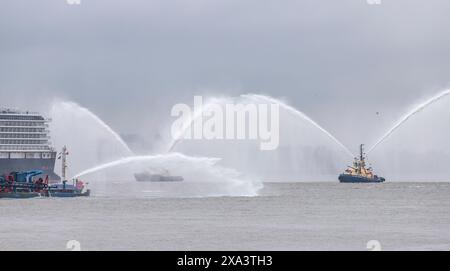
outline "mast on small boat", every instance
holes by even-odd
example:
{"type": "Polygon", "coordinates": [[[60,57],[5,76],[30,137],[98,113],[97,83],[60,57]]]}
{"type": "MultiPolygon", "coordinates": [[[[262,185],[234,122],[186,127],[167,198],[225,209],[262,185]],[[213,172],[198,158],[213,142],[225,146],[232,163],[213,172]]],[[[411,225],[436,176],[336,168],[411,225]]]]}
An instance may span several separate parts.
{"type": "Polygon", "coordinates": [[[62,180],[63,182],[67,181],[66,178],[66,170],[68,166],[67,163],[67,155],[69,155],[69,153],[66,146],[64,146],[62,150],[59,154],[58,159],[61,159],[61,166],[62,168],[61,173],[62,180]]]}

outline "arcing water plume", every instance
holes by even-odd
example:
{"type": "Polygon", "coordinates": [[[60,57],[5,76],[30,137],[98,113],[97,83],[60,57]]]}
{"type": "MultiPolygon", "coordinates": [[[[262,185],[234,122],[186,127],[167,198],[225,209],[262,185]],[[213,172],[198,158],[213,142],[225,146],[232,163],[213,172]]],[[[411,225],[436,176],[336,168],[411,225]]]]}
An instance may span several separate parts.
{"type": "MultiPolygon", "coordinates": [[[[345,155],[353,155],[345,146],[323,129],[317,129],[318,125],[303,114],[301,119],[297,110],[287,106],[283,106],[281,102],[269,97],[264,99],[264,96],[250,94],[234,97],[221,97],[207,102],[201,111],[197,106],[191,118],[184,120],[176,134],[178,139],[165,150],[176,150],[189,155],[208,157],[221,157],[220,164],[251,176],[270,181],[322,180],[340,171],[341,164],[348,160],[345,155]],[[261,149],[262,138],[250,138],[249,132],[255,122],[250,122],[250,113],[246,115],[246,119],[240,123],[245,130],[247,138],[228,137],[224,135],[213,139],[195,140],[181,140],[186,137],[178,136],[190,133],[199,120],[206,121],[211,114],[202,115],[212,103],[216,106],[213,111],[223,120],[223,129],[221,133],[229,131],[227,125],[236,125],[236,121],[229,123],[227,119],[231,114],[226,109],[239,105],[246,109],[248,105],[255,106],[257,118],[264,117],[256,122],[257,130],[266,125],[274,137],[278,137],[280,143],[275,149],[268,151],[261,149]],[[263,114],[261,108],[273,108],[275,103],[279,124],[272,125],[274,120],[263,114]],[[260,123],[266,121],[267,125],[260,123]],[[222,111],[216,109],[221,107],[222,111]],[[330,137],[335,139],[330,141],[330,137]]],[[[234,111],[234,118],[239,117],[237,111],[234,111]]]]}
{"type": "Polygon", "coordinates": [[[82,176],[86,178],[95,177],[90,184],[98,194],[113,195],[123,195],[125,191],[130,196],[141,195],[146,188],[150,193],[162,189],[170,193],[174,192],[181,196],[254,196],[262,186],[261,182],[248,179],[236,171],[216,165],[219,159],[209,158],[190,157],[176,153],[165,155],[141,156],[135,156],[120,136],[98,117],[88,110],[72,102],[64,102],[58,101],[53,104],[51,112],[52,122],[52,134],[56,140],[55,146],[60,147],[67,145],[69,150],[73,149],[69,156],[70,171],[81,172],[74,175],[74,179],[82,176]],[[148,170],[149,166],[152,169],[158,169],[164,172],[168,171],[172,174],[182,175],[185,181],[175,185],[158,183],[152,184],[135,182],[133,174],[148,170]]]}
{"type": "Polygon", "coordinates": [[[279,104],[282,108],[308,122],[321,131],[331,139],[338,145],[349,155],[353,158],[354,154],[343,144],[329,132],[305,114],[304,113],[281,101],[277,99],[268,96],[255,94],[248,94],[244,95],[241,95],[241,97],[256,101],[268,103],[279,104]]]}
{"type": "MultiPolygon", "coordinates": [[[[280,105],[282,108],[307,121],[324,133],[343,149],[346,153],[352,157],[354,157],[353,153],[344,145],[336,138],[330,133],[310,118],[305,114],[292,107],[281,101],[271,97],[262,95],[254,94],[246,94],[239,97],[253,101],[267,103],[274,103],[280,105]]],[[[223,103],[226,101],[230,102],[233,98],[221,98],[223,99],[212,98],[207,104],[203,106],[202,110],[198,110],[194,112],[192,118],[185,122],[178,135],[172,141],[169,145],[168,152],[173,151],[177,144],[181,141],[183,136],[186,132],[193,124],[197,120],[202,117],[203,113],[208,110],[208,108],[214,103],[218,104],[223,103]]]]}
{"type": "Polygon", "coordinates": [[[198,161],[205,162],[209,165],[215,165],[220,159],[216,158],[212,158],[198,157],[195,158],[186,156],[180,153],[173,153],[165,155],[159,155],[137,156],[133,156],[127,157],[100,165],[83,171],[78,173],[71,178],[74,179],[87,175],[111,168],[117,167],[118,166],[136,162],[146,162],[151,163],[153,162],[167,160],[172,158],[187,159],[191,159],[191,161],[198,161]]]}
{"type": "MultiPolygon", "coordinates": [[[[78,112],[86,115],[96,122],[96,123],[110,134],[123,148],[130,156],[133,153],[129,147],[117,133],[108,125],[95,114],[88,109],[77,104],[78,103],[72,102],[60,102],[60,106],[64,109],[74,113],[78,112]]],[[[52,111],[54,111],[55,107],[54,106],[52,111]]]]}
{"type": "MultiPolygon", "coordinates": [[[[158,169],[162,169],[174,175],[178,175],[183,177],[184,181],[171,186],[167,189],[174,189],[182,187],[182,196],[253,196],[257,195],[258,190],[262,188],[262,183],[258,181],[246,179],[237,171],[216,165],[220,159],[215,158],[197,157],[191,157],[178,153],[170,153],[170,154],[143,156],[134,156],[124,158],[97,166],[83,171],[75,175],[73,178],[77,178],[109,169],[116,168],[126,164],[128,170],[134,168],[130,173],[131,177],[136,170],[158,169]],[[187,188],[184,184],[188,184],[187,188]]],[[[140,190],[146,183],[128,182],[126,182],[127,187],[134,184],[139,186],[140,190]]]]}
{"type": "Polygon", "coordinates": [[[372,151],[386,139],[396,130],[400,127],[413,116],[426,108],[436,102],[442,99],[448,95],[450,94],[450,90],[445,90],[441,92],[422,103],[418,105],[412,110],[399,119],[401,120],[396,122],[394,126],[390,129],[369,149],[367,153],[369,153],[372,151]]]}
{"type": "MultiPolygon", "coordinates": [[[[56,100],[52,105],[50,115],[51,119],[50,128],[53,146],[59,151],[63,146],[67,146],[69,153],[69,174],[83,169],[92,167],[98,164],[128,156],[133,155],[132,151],[117,133],[97,116],[87,109],[73,102],[60,101],[56,100]]],[[[56,168],[60,168],[57,164],[56,168]]]]}
{"type": "Polygon", "coordinates": [[[189,128],[193,125],[195,121],[202,117],[205,111],[207,111],[212,104],[218,102],[218,99],[213,98],[202,107],[201,109],[195,110],[190,119],[187,120],[183,125],[178,132],[178,134],[174,136],[168,147],[167,152],[172,152],[176,146],[180,141],[182,141],[183,137],[186,133],[189,128]]]}

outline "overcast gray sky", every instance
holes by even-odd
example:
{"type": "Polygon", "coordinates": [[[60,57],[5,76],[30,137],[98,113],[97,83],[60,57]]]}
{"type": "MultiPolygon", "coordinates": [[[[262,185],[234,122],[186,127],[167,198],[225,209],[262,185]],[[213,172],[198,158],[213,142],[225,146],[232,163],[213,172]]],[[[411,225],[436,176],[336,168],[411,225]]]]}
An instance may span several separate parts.
{"type": "Polygon", "coordinates": [[[156,131],[164,119],[169,120],[170,107],[176,102],[191,102],[194,94],[225,94],[236,95],[249,92],[263,93],[276,97],[285,97],[293,105],[306,113],[348,145],[354,144],[353,140],[372,142],[413,103],[449,86],[450,78],[450,0],[382,0],[381,5],[368,5],[365,0],[161,0],[82,0],[81,5],[68,5],[65,0],[2,0],[0,6],[0,105],[36,108],[55,97],[72,100],[89,108],[120,132],[142,133],[156,131]],[[361,117],[360,127],[354,129],[356,116],[361,117]],[[128,121],[139,113],[139,123],[128,121]]]}

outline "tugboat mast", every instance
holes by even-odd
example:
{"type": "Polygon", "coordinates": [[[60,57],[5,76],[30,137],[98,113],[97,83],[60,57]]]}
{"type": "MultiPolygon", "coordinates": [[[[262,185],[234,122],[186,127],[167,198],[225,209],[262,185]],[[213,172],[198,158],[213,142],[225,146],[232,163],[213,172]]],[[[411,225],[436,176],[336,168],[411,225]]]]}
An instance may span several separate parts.
{"type": "Polygon", "coordinates": [[[364,144],[361,144],[360,147],[360,160],[363,161],[364,160],[363,149],[364,144]]]}
{"type": "Polygon", "coordinates": [[[363,147],[364,149],[364,144],[361,144],[360,147],[360,158],[358,170],[360,175],[361,173],[362,175],[363,169],[365,169],[365,161],[364,152],[363,147]]]}

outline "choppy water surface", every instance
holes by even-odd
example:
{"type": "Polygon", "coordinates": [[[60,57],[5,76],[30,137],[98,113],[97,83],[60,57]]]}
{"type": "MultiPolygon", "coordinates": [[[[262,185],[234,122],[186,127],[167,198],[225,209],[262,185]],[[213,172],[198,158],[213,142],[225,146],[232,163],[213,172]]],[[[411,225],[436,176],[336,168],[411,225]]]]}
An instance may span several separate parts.
{"type": "Polygon", "coordinates": [[[90,198],[62,199],[0,200],[0,250],[65,250],[68,240],[78,240],[82,250],[366,250],[366,243],[371,240],[379,241],[383,250],[450,250],[450,183],[392,183],[364,185],[360,184],[314,183],[267,183],[258,197],[204,197],[187,198],[162,193],[157,186],[148,187],[138,194],[117,196],[94,195],[90,198]]]}

